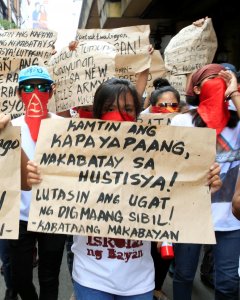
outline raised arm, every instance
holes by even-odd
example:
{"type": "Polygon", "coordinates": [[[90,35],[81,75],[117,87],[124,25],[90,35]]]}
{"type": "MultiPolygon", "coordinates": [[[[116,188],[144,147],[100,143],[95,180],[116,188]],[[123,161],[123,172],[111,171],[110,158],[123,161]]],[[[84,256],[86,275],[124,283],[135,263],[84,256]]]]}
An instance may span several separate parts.
{"type": "Polygon", "coordinates": [[[237,79],[234,73],[228,70],[229,71],[220,71],[219,76],[224,79],[227,85],[227,88],[225,94],[227,100],[232,100],[237,110],[237,112],[240,119],[240,93],[238,90],[238,86],[237,79]]]}
{"type": "MultiPolygon", "coordinates": [[[[139,95],[142,96],[146,88],[149,72],[149,68],[139,73],[137,73],[136,89],[139,95]]],[[[149,47],[148,52],[151,56],[154,51],[154,49],[152,45],[149,45],[149,47]]]]}

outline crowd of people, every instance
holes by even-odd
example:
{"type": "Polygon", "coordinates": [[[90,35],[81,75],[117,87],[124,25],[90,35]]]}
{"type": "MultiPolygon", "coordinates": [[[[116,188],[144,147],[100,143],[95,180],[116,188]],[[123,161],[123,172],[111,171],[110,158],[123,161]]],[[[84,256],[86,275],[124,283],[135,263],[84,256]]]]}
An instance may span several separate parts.
{"type": "MultiPolygon", "coordinates": [[[[34,232],[27,231],[28,218],[31,200],[31,187],[41,182],[42,178],[37,164],[33,161],[41,120],[48,118],[53,119],[72,116],[69,111],[57,115],[48,111],[47,105],[56,87],[46,67],[31,66],[20,70],[18,80],[18,95],[25,105],[25,114],[11,121],[13,125],[21,127],[21,144],[22,148],[21,163],[21,200],[19,238],[15,240],[0,240],[0,255],[3,265],[3,272],[7,288],[4,300],[38,300],[58,300],[59,274],[65,245],[68,245],[68,259],[74,291],[74,297],[78,300],[154,300],[168,300],[167,296],[162,290],[162,286],[172,260],[166,261],[158,254],[161,243],[145,241],[132,241],[106,238],[75,235],[71,237],[65,235],[34,232]],[[104,242],[116,250],[121,247],[122,251],[130,248],[139,250],[143,254],[136,259],[126,262],[120,259],[113,260],[109,257],[104,242]],[[36,244],[38,251],[38,274],[40,291],[39,296],[33,283],[33,260],[36,244]],[[87,254],[89,245],[95,251],[102,251],[101,260],[87,254]]],[[[135,87],[129,80],[112,78],[102,83],[96,91],[92,106],[74,108],[81,118],[85,117],[111,121],[135,122],[140,113],[175,113],[170,126],[205,127],[216,129],[216,161],[209,167],[206,183],[210,188],[212,195],[212,213],[216,239],[216,245],[212,246],[214,261],[214,280],[215,300],[239,300],[239,277],[240,233],[240,195],[239,162],[240,134],[240,94],[236,74],[223,65],[211,63],[193,72],[186,90],[186,102],[182,102],[178,91],[166,80],[158,79],[154,84],[154,89],[149,97],[147,107],[143,110],[142,97],[146,84],[148,70],[143,71],[139,76],[135,87]]],[[[174,246],[173,300],[191,300],[193,283],[198,263],[201,245],[177,243],[174,246]]],[[[0,129],[3,130],[10,120],[10,116],[0,115],[0,129]]]]}

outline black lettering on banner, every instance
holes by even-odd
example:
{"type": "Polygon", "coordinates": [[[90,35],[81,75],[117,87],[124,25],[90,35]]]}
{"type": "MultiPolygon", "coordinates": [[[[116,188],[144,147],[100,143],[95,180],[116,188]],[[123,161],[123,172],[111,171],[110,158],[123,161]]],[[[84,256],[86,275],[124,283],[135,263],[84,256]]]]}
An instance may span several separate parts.
{"type": "Polygon", "coordinates": [[[116,195],[112,193],[111,194],[107,193],[105,193],[101,192],[97,200],[97,204],[98,202],[105,203],[109,203],[118,204],[120,201],[120,195],[118,194],[116,195]]]}
{"type": "Polygon", "coordinates": [[[0,195],[0,209],[1,211],[6,195],[6,191],[2,191],[4,192],[0,195]]]}
{"type": "Polygon", "coordinates": [[[14,140],[8,140],[0,139],[0,156],[5,156],[10,149],[15,149],[19,147],[20,143],[18,140],[12,141],[14,140]]]}
{"type": "Polygon", "coordinates": [[[0,236],[2,236],[4,231],[5,225],[5,223],[3,223],[0,228],[0,236]]]}
{"type": "Polygon", "coordinates": [[[59,208],[58,217],[60,218],[64,218],[77,219],[79,214],[78,214],[77,210],[75,206],[71,207],[64,206],[60,206],[59,208]]]}
{"type": "Polygon", "coordinates": [[[39,216],[44,215],[48,215],[48,216],[53,214],[53,210],[52,206],[43,206],[45,207],[40,207],[39,216]]]}
{"type": "Polygon", "coordinates": [[[156,126],[148,126],[133,124],[129,130],[128,129],[128,133],[133,133],[137,135],[141,134],[142,135],[146,134],[151,137],[156,135],[156,126]]]}

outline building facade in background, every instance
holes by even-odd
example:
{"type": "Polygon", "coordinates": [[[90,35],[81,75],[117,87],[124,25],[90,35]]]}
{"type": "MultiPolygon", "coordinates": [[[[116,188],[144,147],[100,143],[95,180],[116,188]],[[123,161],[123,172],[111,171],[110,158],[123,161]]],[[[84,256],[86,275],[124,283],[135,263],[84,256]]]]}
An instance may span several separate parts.
{"type": "Polygon", "coordinates": [[[240,48],[240,23],[239,12],[236,8],[236,2],[233,0],[210,0],[206,1],[186,0],[173,0],[169,1],[153,0],[83,0],[82,9],[79,21],[78,28],[113,28],[129,26],[149,24],[151,29],[150,39],[155,49],[159,49],[162,54],[168,42],[179,30],[197,20],[206,16],[211,17],[218,41],[218,48],[213,62],[219,63],[226,62],[234,64],[240,70],[240,58],[239,54],[240,48]]]}
{"type": "Polygon", "coordinates": [[[0,19],[7,20],[10,22],[14,23],[17,27],[19,27],[21,11],[20,13],[20,4],[21,0],[0,0],[0,19]]]}

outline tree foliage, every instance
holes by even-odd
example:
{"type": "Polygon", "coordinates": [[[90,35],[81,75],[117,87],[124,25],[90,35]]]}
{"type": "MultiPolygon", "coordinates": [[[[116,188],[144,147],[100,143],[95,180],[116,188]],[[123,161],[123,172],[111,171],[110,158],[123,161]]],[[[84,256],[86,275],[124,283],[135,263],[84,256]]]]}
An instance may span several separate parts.
{"type": "Polygon", "coordinates": [[[8,29],[12,29],[17,28],[16,24],[5,19],[0,19],[0,29],[1,27],[6,30],[8,29]]]}

